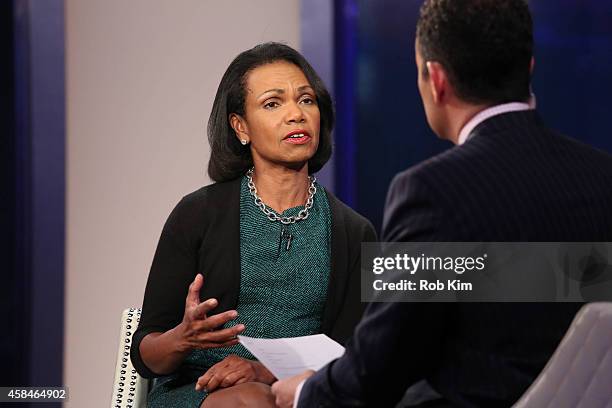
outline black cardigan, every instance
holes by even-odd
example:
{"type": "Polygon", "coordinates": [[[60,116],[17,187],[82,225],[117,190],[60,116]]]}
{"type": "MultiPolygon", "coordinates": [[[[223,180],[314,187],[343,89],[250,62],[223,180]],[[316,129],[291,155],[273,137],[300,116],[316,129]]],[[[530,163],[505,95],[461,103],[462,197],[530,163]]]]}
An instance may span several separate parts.
{"type": "MultiPolygon", "coordinates": [[[[139,346],[144,337],[153,332],[164,332],[178,325],[182,320],[188,287],[198,272],[204,276],[204,283],[200,295],[201,300],[215,298],[220,302],[212,314],[223,312],[237,307],[240,282],[240,234],[239,230],[240,188],[240,178],[233,181],[213,184],[202,188],[184,197],[173,210],[164,226],[152,264],[145,291],[142,314],[139,326],[133,336],[131,351],[131,360],[138,373],[146,378],[159,376],[145,366],[140,355],[139,346]]],[[[345,342],[360,319],[365,306],[360,300],[360,242],[376,242],[376,233],[371,223],[338,200],[335,196],[327,192],[332,217],[331,246],[331,270],[321,326],[321,332],[341,343],[345,342]]]]}

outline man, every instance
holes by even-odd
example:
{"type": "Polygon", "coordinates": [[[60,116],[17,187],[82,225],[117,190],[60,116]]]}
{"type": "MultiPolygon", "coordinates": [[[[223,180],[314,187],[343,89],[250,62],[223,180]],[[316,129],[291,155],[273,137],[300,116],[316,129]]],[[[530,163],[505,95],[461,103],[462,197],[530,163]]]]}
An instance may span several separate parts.
{"type": "MultiPolygon", "coordinates": [[[[425,0],[417,26],[416,55],[419,88],[429,125],[440,137],[454,142],[457,146],[396,176],[388,192],[382,236],[384,241],[612,241],[612,157],[547,129],[530,103],[530,73],[532,65],[532,20],[525,0],[425,0]]],[[[369,306],[343,356],[315,373],[310,372],[276,383],[273,388],[278,406],[291,406],[296,393],[297,407],[394,406],[401,398],[406,388],[424,379],[442,398],[425,406],[491,407],[512,405],[540,373],[566,331],[580,304],[471,303],[374,303],[369,306]]]]}

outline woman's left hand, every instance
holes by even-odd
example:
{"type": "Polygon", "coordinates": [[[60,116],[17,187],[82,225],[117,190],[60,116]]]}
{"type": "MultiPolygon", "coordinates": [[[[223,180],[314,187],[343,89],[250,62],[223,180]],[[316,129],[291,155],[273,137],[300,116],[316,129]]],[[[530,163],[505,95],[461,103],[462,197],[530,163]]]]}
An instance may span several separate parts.
{"type": "Polygon", "coordinates": [[[259,362],[242,358],[236,355],[230,355],[220,362],[211,367],[205,374],[200,377],[196,383],[196,390],[206,389],[209,393],[220,387],[224,388],[247,382],[259,382],[267,384],[272,384],[276,379],[272,373],[259,362]]]}

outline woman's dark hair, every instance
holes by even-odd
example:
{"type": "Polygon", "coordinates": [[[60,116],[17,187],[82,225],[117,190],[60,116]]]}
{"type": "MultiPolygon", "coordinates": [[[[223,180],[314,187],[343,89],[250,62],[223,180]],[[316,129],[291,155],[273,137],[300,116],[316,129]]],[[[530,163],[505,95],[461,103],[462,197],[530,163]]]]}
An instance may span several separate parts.
{"type": "Polygon", "coordinates": [[[210,178],[218,182],[232,180],[244,174],[253,164],[249,146],[243,146],[239,141],[229,121],[230,114],[234,113],[245,117],[246,83],[249,72],[262,65],[279,61],[285,61],[293,64],[300,68],[314,90],[320,112],[320,133],[318,149],[308,163],[309,173],[315,173],[330,159],[332,148],[331,133],[334,123],[334,113],[331,98],[323,82],[312,67],[301,54],[289,46],[280,43],[268,42],[254,47],[239,54],[230,64],[222,78],[217,91],[208,123],[207,133],[211,149],[211,155],[208,166],[208,171],[210,178]]]}
{"type": "MultiPolygon", "coordinates": [[[[449,78],[459,97],[468,102],[481,103],[501,103],[529,99],[530,67],[533,49],[532,20],[526,0],[426,0],[421,7],[417,28],[417,38],[418,50],[424,61],[437,61],[447,70],[449,78]]],[[[427,76],[428,72],[424,69],[422,73],[427,76]]]]}

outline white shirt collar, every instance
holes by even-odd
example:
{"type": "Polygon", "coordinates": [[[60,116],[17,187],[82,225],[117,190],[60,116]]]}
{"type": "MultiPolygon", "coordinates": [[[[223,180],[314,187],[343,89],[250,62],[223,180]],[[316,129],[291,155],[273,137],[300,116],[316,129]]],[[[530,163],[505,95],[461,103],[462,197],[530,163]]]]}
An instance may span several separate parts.
{"type": "Polygon", "coordinates": [[[514,102],[502,104],[490,107],[481,111],[466,123],[459,133],[458,145],[461,145],[467,141],[471,133],[478,125],[491,117],[505,113],[535,109],[536,103],[535,95],[532,94],[528,103],[518,102],[514,102]]]}

